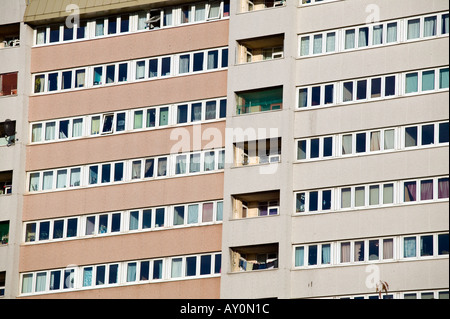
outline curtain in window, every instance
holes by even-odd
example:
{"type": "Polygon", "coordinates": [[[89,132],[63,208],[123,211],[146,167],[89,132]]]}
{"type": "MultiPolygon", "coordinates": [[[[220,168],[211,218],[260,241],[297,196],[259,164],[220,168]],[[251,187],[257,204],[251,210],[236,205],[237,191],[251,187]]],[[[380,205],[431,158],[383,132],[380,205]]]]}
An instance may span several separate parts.
{"type": "Polygon", "coordinates": [[[418,73],[408,73],[410,74],[406,74],[406,93],[410,93],[417,92],[418,90],[418,73]]]}
{"type": "Polygon", "coordinates": [[[193,224],[198,223],[198,215],[199,205],[197,204],[193,205],[189,205],[188,208],[188,224],[193,224]]]}
{"type": "Polygon", "coordinates": [[[208,51],[207,66],[207,70],[214,69],[218,68],[218,50],[208,51]]]}
{"type": "Polygon", "coordinates": [[[393,149],[394,147],[394,130],[388,130],[384,131],[384,148],[385,150],[389,149],[393,149]]]}
{"type": "Polygon", "coordinates": [[[209,222],[213,221],[213,203],[204,203],[202,209],[202,222],[209,222]]]}
{"type": "Polygon", "coordinates": [[[364,186],[362,187],[356,187],[355,190],[355,206],[357,207],[366,205],[365,204],[365,188],[364,186]]]}
{"type": "Polygon", "coordinates": [[[83,119],[75,119],[73,120],[72,131],[72,136],[74,137],[78,137],[82,136],[83,123],[83,119]]]}
{"type": "Polygon", "coordinates": [[[67,170],[61,170],[57,171],[57,183],[56,187],[59,188],[65,188],[67,185],[67,170]]]}
{"type": "Polygon", "coordinates": [[[378,205],[379,203],[379,187],[378,185],[374,185],[369,187],[369,204],[372,205],[378,205]]]}
{"type": "Polygon", "coordinates": [[[83,275],[83,287],[91,286],[92,284],[92,280],[93,268],[91,267],[86,267],[88,268],[84,268],[83,275]]]}
{"type": "Polygon", "coordinates": [[[154,159],[149,159],[145,161],[144,176],[145,178],[152,177],[153,177],[154,169],[154,159]]]}
{"type": "Polygon", "coordinates": [[[429,71],[424,71],[422,74],[422,91],[433,90],[435,89],[435,71],[433,70],[429,71]]]}
{"type": "Polygon", "coordinates": [[[143,111],[135,111],[134,114],[134,121],[133,128],[136,129],[141,129],[143,126],[143,111]]]}
{"type": "Polygon", "coordinates": [[[210,171],[214,170],[215,166],[215,156],[214,152],[207,152],[205,153],[204,166],[204,170],[206,171],[210,171]]]}
{"type": "Polygon", "coordinates": [[[36,281],[35,292],[40,292],[45,291],[46,287],[46,277],[47,273],[43,272],[44,273],[37,273],[36,277],[36,281]]]}
{"type": "Polygon", "coordinates": [[[153,264],[153,279],[161,279],[162,277],[162,271],[163,261],[161,260],[155,260],[153,264]]]}
{"type": "Polygon", "coordinates": [[[301,107],[307,107],[307,101],[308,89],[304,88],[306,89],[300,89],[299,92],[299,97],[298,106],[301,107]]]}
{"type": "Polygon", "coordinates": [[[370,135],[370,151],[379,151],[380,149],[380,132],[378,131],[376,132],[371,132],[370,135]]]}
{"type": "Polygon", "coordinates": [[[38,191],[39,187],[39,173],[32,173],[30,176],[30,191],[38,191]]]}
{"type": "Polygon", "coordinates": [[[102,84],[102,71],[103,71],[102,67],[96,67],[98,68],[94,68],[94,85],[98,85],[102,84]]]}
{"type": "Polygon", "coordinates": [[[345,188],[341,190],[341,208],[346,208],[351,207],[351,188],[345,188]]]}
{"type": "Polygon", "coordinates": [[[322,245],[322,264],[330,264],[331,258],[331,245],[329,244],[325,244],[327,245],[322,245]]]}
{"type": "Polygon", "coordinates": [[[335,50],[335,45],[336,33],[334,32],[330,32],[332,33],[327,33],[326,42],[326,52],[334,52],[335,50]]]}
{"type": "Polygon", "coordinates": [[[439,75],[439,88],[441,89],[445,88],[449,88],[449,69],[447,68],[445,69],[441,69],[439,75]]]}
{"type": "Polygon", "coordinates": [[[342,153],[343,155],[347,154],[351,154],[352,152],[352,135],[344,135],[342,138],[342,153]]]}
{"type": "Polygon", "coordinates": [[[301,45],[300,54],[301,56],[305,56],[309,55],[309,36],[306,36],[301,38],[301,42],[300,47],[301,45]]]}
{"type": "Polygon", "coordinates": [[[158,159],[158,176],[165,176],[167,172],[167,158],[162,158],[158,159]]]}
{"type": "Polygon", "coordinates": [[[341,243],[341,257],[340,261],[341,263],[350,262],[350,243],[348,242],[346,243],[341,243]]]}
{"type": "Polygon", "coordinates": [[[206,102],[206,109],[205,120],[209,120],[217,118],[216,117],[216,101],[208,101],[210,102],[206,102]]]}
{"type": "Polygon", "coordinates": [[[446,34],[449,33],[449,14],[446,14],[442,15],[442,24],[441,28],[442,34],[446,34]]]}
{"type": "Polygon", "coordinates": [[[416,201],[416,182],[405,182],[404,185],[404,200],[405,202],[416,201]]]}
{"type": "Polygon", "coordinates": [[[389,23],[387,26],[387,43],[397,42],[397,23],[395,22],[393,23],[389,23]]]}
{"type": "Polygon", "coordinates": [[[40,44],[44,44],[46,39],[46,29],[44,28],[42,29],[38,29],[37,32],[36,44],[38,45],[40,44]]]}
{"type": "Polygon", "coordinates": [[[96,166],[91,166],[89,169],[89,184],[96,184],[98,179],[98,167],[96,166]]]}
{"type": "Polygon", "coordinates": [[[383,44],[383,25],[373,26],[373,45],[376,45],[383,44]]]}
{"type": "Polygon", "coordinates": [[[217,202],[216,207],[216,220],[218,221],[222,221],[223,219],[223,202],[221,201],[222,202],[217,202]]]}
{"type": "Polygon", "coordinates": [[[134,230],[138,229],[139,219],[139,212],[137,211],[134,211],[130,212],[129,230],[134,230]]]}
{"type": "Polygon", "coordinates": [[[174,258],[173,260],[172,258],[171,276],[171,278],[174,278],[181,277],[182,271],[181,273],[182,265],[182,258],[174,258]]]}
{"type": "Polygon", "coordinates": [[[384,239],[383,242],[383,259],[392,259],[393,257],[393,239],[384,239]]]}
{"type": "Polygon", "coordinates": [[[214,18],[219,18],[220,12],[220,1],[215,1],[217,2],[212,2],[210,5],[209,13],[208,17],[209,19],[214,18]]]}
{"type": "Polygon", "coordinates": [[[85,85],[85,70],[78,70],[76,71],[75,82],[75,87],[77,88],[86,86],[85,85]]]}
{"type": "Polygon", "coordinates": [[[76,169],[71,169],[70,183],[70,187],[73,187],[80,186],[80,182],[81,170],[80,168],[74,168],[76,169]]]}
{"type": "Polygon", "coordinates": [[[31,293],[32,291],[33,274],[24,274],[22,278],[22,288],[21,292],[24,293],[31,293]]]}
{"type": "Polygon", "coordinates": [[[350,49],[355,47],[355,30],[353,29],[351,30],[346,30],[345,35],[345,49],[350,49]]]}
{"type": "Polygon", "coordinates": [[[53,179],[53,172],[44,172],[43,177],[43,184],[42,188],[43,190],[47,190],[52,189],[53,179]]]}
{"type": "Polygon", "coordinates": [[[205,12],[206,14],[205,4],[196,4],[195,7],[195,21],[204,21],[206,17],[205,12]]]}
{"type": "Polygon", "coordinates": [[[55,138],[56,127],[56,123],[55,122],[51,122],[46,124],[45,133],[45,141],[52,140],[55,138]]]}
{"type": "Polygon", "coordinates": [[[146,24],[147,18],[147,13],[145,12],[141,13],[139,13],[138,18],[138,30],[145,30],[147,23],[146,24]]]}
{"type": "Polygon", "coordinates": [[[189,172],[192,173],[200,172],[200,154],[191,154],[190,157],[190,165],[189,172]]]}
{"type": "Polygon", "coordinates": [[[387,184],[383,186],[383,204],[388,204],[393,203],[394,189],[393,184],[387,184]]]}
{"type": "Polygon", "coordinates": [[[368,46],[369,33],[369,29],[366,27],[359,29],[358,43],[358,47],[364,47],[368,46]]]}
{"type": "Polygon", "coordinates": [[[179,72],[180,74],[184,73],[188,73],[189,72],[190,56],[191,55],[181,55],[179,59],[179,72]]]}
{"type": "Polygon", "coordinates": [[[145,61],[140,61],[136,62],[136,79],[141,79],[145,78],[145,61]]]}
{"type": "Polygon", "coordinates": [[[449,198],[449,178],[443,178],[438,180],[438,198],[449,198]]]}
{"type": "Polygon", "coordinates": [[[168,121],[169,109],[166,107],[160,109],[160,113],[159,126],[161,126],[168,125],[168,121]]]}
{"type": "Polygon", "coordinates": [[[421,195],[420,199],[423,200],[429,200],[433,199],[433,180],[425,180],[421,181],[421,195]]]}
{"type": "Polygon", "coordinates": [[[414,19],[408,21],[407,30],[407,40],[419,38],[420,36],[420,19],[414,19]]]}
{"type": "Polygon", "coordinates": [[[176,164],[175,173],[178,174],[185,174],[186,172],[186,155],[180,155],[176,157],[176,164]]]}
{"type": "Polygon", "coordinates": [[[132,162],[132,179],[137,179],[141,178],[141,160],[132,162]]]}
{"type": "Polygon", "coordinates": [[[37,142],[41,140],[42,136],[42,124],[34,124],[32,127],[32,142],[37,142]]]}
{"type": "Polygon", "coordinates": [[[408,238],[404,238],[404,257],[406,258],[411,257],[415,257],[416,255],[416,238],[414,237],[406,237],[408,238]]]}
{"type": "Polygon", "coordinates": [[[191,113],[191,120],[192,122],[199,121],[201,120],[202,104],[200,103],[194,103],[192,104],[191,113]]]}
{"type": "Polygon", "coordinates": [[[314,36],[313,45],[313,54],[318,54],[322,53],[322,35],[319,34],[314,36]]]}
{"type": "Polygon", "coordinates": [[[298,267],[303,266],[304,264],[304,247],[296,247],[295,252],[295,266],[298,267]]]}
{"type": "Polygon", "coordinates": [[[343,86],[343,102],[352,101],[353,99],[353,82],[345,82],[343,86]]]}
{"type": "Polygon", "coordinates": [[[364,261],[364,250],[365,248],[364,241],[356,241],[354,245],[354,261],[364,261]]]}
{"type": "Polygon", "coordinates": [[[437,17],[435,16],[431,17],[426,17],[424,20],[424,37],[427,37],[436,35],[437,27],[437,17]]]}
{"type": "Polygon", "coordinates": [[[95,36],[100,36],[104,35],[104,20],[98,20],[96,21],[95,36]]]}
{"type": "Polygon", "coordinates": [[[91,122],[91,135],[95,135],[99,133],[100,127],[100,117],[98,116],[94,117],[92,117],[91,122]]]}
{"type": "Polygon", "coordinates": [[[134,282],[136,279],[136,271],[137,263],[128,263],[127,268],[127,282],[134,282]]]}

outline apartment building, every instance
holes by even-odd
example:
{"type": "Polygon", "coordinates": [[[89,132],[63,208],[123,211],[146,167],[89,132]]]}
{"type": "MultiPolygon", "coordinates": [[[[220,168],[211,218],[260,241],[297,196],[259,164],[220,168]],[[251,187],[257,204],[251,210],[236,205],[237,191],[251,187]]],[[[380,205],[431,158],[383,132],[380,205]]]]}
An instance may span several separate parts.
{"type": "Polygon", "coordinates": [[[0,298],[13,298],[19,295],[19,249],[21,241],[23,196],[26,181],[25,172],[25,159],[28,125],[27,114],[29,90],[31,81],[29,64],[30,45],[27,44],[32,33],[23,22],[23,14],[25,10],[25,1],[6,0],[1,2],[0,19],[0,298]]]}
{"type": "Polygon", "coordinates": [[[8,18],[0,14],[0,33],[7,48],[0,48],[0,73],[4,78],[6,96],[0,96],[0,132],[9,132],[13,120],[16,128],[0,146],[0,185],[5,184],[5,195],[0,197],[0,234],[9,240],[0,247],[0,290],[6,298],[169,298],[202,299],[234,298],[327,299],[380,299],[379,290],[388,285],[380,298],[448,298],[449,110],[448,40],[449,24],[448,1],[295,0],[207,0],[74,1],[36,0],[20,2],[7,0],[8,18]],[[15,89],[9,84],[15,75],[18,84],[15,89]],[[10,30],[20,30],[18,40],[10,30]]]}

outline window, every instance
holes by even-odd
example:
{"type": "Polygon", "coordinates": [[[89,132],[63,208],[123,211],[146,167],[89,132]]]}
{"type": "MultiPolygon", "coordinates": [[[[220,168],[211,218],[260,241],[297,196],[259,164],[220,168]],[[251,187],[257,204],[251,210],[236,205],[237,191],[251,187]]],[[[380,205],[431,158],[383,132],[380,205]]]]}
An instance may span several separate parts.
{"type": "Polygon", "coordinates": [[[8,96],[17,95],[18,72],[16,72],[12,73],[0,74],[0,97],[3,96],[8,96]]]}
{"type": "Polygon", "coordinates": [[[269,111],[274,110],[278,110],[282,108],[283,94],[283,87],[277,87],[273,88],[269,88],[236,93],[237,103],[236,115],[251,113],[269,111]]]}

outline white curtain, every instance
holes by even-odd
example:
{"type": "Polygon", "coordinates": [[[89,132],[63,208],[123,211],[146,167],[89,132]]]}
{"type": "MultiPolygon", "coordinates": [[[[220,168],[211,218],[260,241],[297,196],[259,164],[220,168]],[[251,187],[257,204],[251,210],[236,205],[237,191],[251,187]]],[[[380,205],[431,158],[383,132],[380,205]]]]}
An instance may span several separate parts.
{"type": "Polygon", "coordinates": [[[380,26],[374,26],[373,31],[373,45],[376,45],[383,44],[383,25],[378,25],[380,26]]]}
{"type": "Polygon", "coordinates": [[[304,266],[304,247],[296,247],[295,252],[295,267],[299,267],[304,266]]]}
{"type": "Polygon", "coordinates": [[[29,190],[32,191],[38,191],[39,187],[39,182],[40,176],[39,178],[39,173],[32,173],[30,176],[30,183],[29,190]]]}
{"type": "Polygon", "coordinates": [[[350,242],[345,242],[347,243],[341,243],[341,256],[340,261],[341,263],[350,262],[350,251],[351,245],[350,247],[350,242]]]}
{"type": "Polygon", "coordinates": [[[137,179],[141,178],[141,160],[132,162],[132,179],[137,179]]]}
{"type": "Polygon", "coordinates": [[[175,173],[178,174],[185,174],[186,172],[186,155],[180,155],[176,157],[176,164],[175,173]]]}
{"type": "Polygon", "coordinates": [[[75,169],[71,169],[70,186],[71,187],[80,186],[80,182],[81,170],[80,168],[73,168],[75,169]]]}
{"type": "Polygon", "coordinates": [[[406,237],[408,238],[404,238],[404,257],[406,258],[411,257],[415,257],[416,255],[416,238],[414,237],[406,237]]]}
{"type": "Polygon", "coordinates": [[[318,54],[322,53],[322,35],[319,34],[314,36],[313,45],[313,54],[318,54]]]}
{"type": "Polygon", "coordinates": [[[139,212],[137,211],[133,211],[131,212],[130,212],[129,229],[130,230],[134,230],[138,229],[139,219],[139,212]]]}
{"type": "Polygon", "coordinates": [[[368,28],[366,27],[362,28],[359,29],[358,47],[364,47],[368,46],[369,32],[368,28]]]}
{"type": "Polygon", "coordinates": [[[205,4],[199,4],[195,5],[195,21],[204,21],[205,19],[205,4]]]}
{"type": "Polygon", "coordinates": [[[138,30],[145,30],[146,28],[147,13],[145,12],[141,13],[139,13],[138,18],[138,30]]]}
{"type": "Polygon", "coordinates": [[[351,154],[352,152],[352,135],[346,135],[342,136],[342,153],[343,155],[347,154],[351,154]]]}
{"type": "Polygon", "coordinates": [[[191,55],[181,55],[179,59],[179,72],[180,74],[184,73],[188,73],[189,72],[190,56],[191,55]]]}
{"type": "Polygon", "coordinates": [[[127,270],[127,282],[134,282],[136,279],[136,269],[137,265],[134,261],[133,263],[128,263],[127,270]]]}
{"type": "Polygon", "coordinates": [[[78,137],[82,136],[83,132],[83,119],[75,119],[73,120],[72,135],[74,137],[78,137]]]}
{"type": "Polygon", "coordinates": [[[42,188],[43,190],[47,190],[52,189],[53,179],[53,172],[44,172],[43,177],[43,183],[42,188]]]}
{"type": "Polygon", "coordinates": [[[369,187],[369,204],[372,205],[378,205],[379,203],[379,187],[378,185],[374,185],[369,187]]]}
{"type": "Polygon", "coordinates": [[[194,103],[192,104],[191,113],[191,120],[192,122],[196,121],[200,121],[201,119],[202,108],[202,104],[200,103],[194,103]]]}
{"type": "Polygon", "coordinates": [[[384,148],[385,150],[390,149],[394,149],[395,132],[392,128],[391,130],[385,130],[384,133],[384,148]]]}
{"type": "Polygon", "coordinates": [[[46,124],[45,137],[45,139],[46,141],[55,139],[55,135],[56,123],[54,122],[50,122],[46,124]]]}
{"type": "Polygon", "coordinates": [[[437,17],[435,16],[431,17],[426,17],[424,20],[424,37],[427,37],[436,35],[437,27],[437,17]]]}
{"type": "Polygon", "coordinates": [[[334,52],[335,50],[335,45],[336,33],[334,32],[330,32],[332,33],[327,33],[326,46],[326,52],[334,52]]]}
{"type": "Polygon", "coordinates": [[[133,129],[141,129],[143,126],[143,111],[135,111],[134,114],[134,120],[133,129]]]}
{"type": "Polygon", "coordinates": [[[387,26],[387,43],[397,42],[397,23],[395,22],[393,23],[389,23],[387,26]]]}
{"type": "Polygon", "coordinates": [[[322,264],[330,264],[331,260],[331,245],[329,244],[324,244],[326,245],[322,245],[322,264]]]}
{"type": "Polygon", "coordinates": [[[198,215],[199,205],[197,204],[193,205],[189,205],[188,208],[188,224],[193,224],[198,223],[198,215]]]}
{"type": "Polygon", "coordinates": [[[377,132],[371,132],[370,141],[370,151],[379,151],[380,149],[380,131],[375,131],[377,132]]]}
{"type": "Polygon", "coordinates": [[[206,102],[206,109],[205,120],[209,120],[217,118],[216,117],[216,102],[214,101],[209,101],[211,102],[206,102]]]}
{"type": "Polygon", "coordinates": [[[58,170],[57,173],[57,183],[56,187],[59,188],[63,188],[67,187],[67,170],[63,169],[65,170],[58,170]]]}
{"type": "Polygon", "coordinates": [[[31,293],[32,291],[33,274],[24,274],[22,278],[22,293],[31,293]]]}
{"type": "Polygon", "coordinates": [[[190,167],[189,172],[192,173],[200,172],[200,154],[191,154],[190,157],[190,167]]]}
{"type": "Polygon", "coordinates": [[[91,135],[95,135],[99,133],[100,127],[100,117],[98,116],[94,116],[96,117],[92,117],[91,122],[91,135]]]}
{"type": "Polygon", "coordinates": [[[212,152],[207,152],[205,153],[204,166],[204,170],[206,171],[210,171],[214,170],[215,164],[215,155],[214,151],[212,152]]]}
{"type": "Polygon", "coordinates": [[[355,30],[353,29],[351,30],[346,30],[345,35],[345,49],[351,49],[355,47],[355,30]]]}
{"type": "Polygon", "coordinates": [[[300,54],[301,56],[305,56],[309,55],[309,36],[306,36],[301,38],[301,45],[300,54]]]}
{"type": "Polygon", "coordinates": [[[166,176],[167,172],[167,158],[159,158],[158,161],[158,176],[166,176]]]}
{"type": "Polygon", "coordinates": [[[216,213],[216,220],[218,221],[222,221],[223,219],[223,202],[221,201],[219,202],[217,202],[216,209],[217,210],[216,213]]]}
{"type": "Polygon", "coordinates": [[[392,259],[393,257],[393,239],[383,239],[383,259],[392,259]]]}
{"type": "Polygon", "coordinates": [[[85,267],[83,271],[83,287],[87,287],[92,285],[92,280],[93,268],[91,267],[85,267]]]}
{"type": "Polygon", "coordinates": [[[104,35],[104,20],[102,19],[103,20],[98,20],[96,21],[95,36],[100,36],[104,35]]]}
{"type": "Polygon", "coordinates": [[[42,137],[42,124],[34,124],[32,127],[32,142],[37,142],[41,141],[42,137]]]}
{"type": "Polygon", "coordinates": [[[394,189],[393,184],[385,184],[383,187],[383,204],[388,204],[393,203],[394,195],[394,189]]]}
{"type": "Polygon", "coordinates": [[[364,206],[365,204],[365,188],[364,186],[362,187],[356,187],[355,192],[355,206],[357,207],[364,206]]]}
{"type": "Polygon", "coordinates": [[[407,40],[419,38],[420,36],[420,19],[414,19],[408,21],[407,30],[407,40]]]}
{"type": "Polygon", "coordinates": [[[173,260],[172,258],[171,276],[171,278],[174,278],[181,277],[182,271],[182,258],[174,258],[173,260]]]}
{"type": "Polygon", "coordinates": [[[343,188],[341,191],[341,208],[347,208],[351,207],[351,188],[343,188]]]}
{"type": "Polygon", "coordinates": [[[145,77],[145,61],[140,61],[136,62],[136,79],[144,79],[145,77]]]}
{"type": "Polygon", "coordinates": [[[41,273],[37,273],[36,277],[36,281],[35,292],[41,292],[46,290],[46,277],[47,273],[43,272],[41,273]]]}
{"type": "Polygon", "coordinates": [[[41,28],[43,29],[38,29],[37,31],[36,44],[44,44],[46,39],[46,28],[41,28]]]}
{"type": "Polygon", "coordinates": [[[212,69],[216,69],[218,66],[218,51],[216,50],[212,50],[214,51],[209,51],[208,53],[207,68],[208,70],[212,69]]]}

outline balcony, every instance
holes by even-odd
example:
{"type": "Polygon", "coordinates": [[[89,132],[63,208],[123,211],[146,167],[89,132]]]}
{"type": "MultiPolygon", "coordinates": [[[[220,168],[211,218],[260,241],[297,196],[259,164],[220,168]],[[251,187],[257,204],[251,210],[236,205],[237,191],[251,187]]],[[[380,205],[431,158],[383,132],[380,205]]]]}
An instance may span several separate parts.
{"type": "Polygon", "coordinates": [[[279,58],[283,58],[284,42],[284,35],[282,34],[280,35],[269,36],[263,37],[255,38],[238,41],[238,56],[237,61],[239,64],[270,60],[279,58]]]}
{"type": "Polygon", "coordinates": [[[0,122],[0,147],[3,146],[10,146],[15,144],[16,125],[16,121],[7,120],[4,122],[0,122]]]}
{"type": "Polygon", "coordinates": [[[232,196],[233,218],[236,219],[241,219],[255,217],[270,216],[279,215],[279,203],[280,193],[278,189],[277,191],[259,192],[256,193],[242,194],[232,196]]]}
{"type": "Polygon", "coordinates": [[[283,86],[278,86],[276,87],[268,88],[238,92],[236,94],[237,106],[236,115],[270,111],[282,109],[283,97],[283,86]]]}
{"type": "Polygon", "coordinates": [[[16,47],[20,46],[20,25],[19,23],[16,23],[12,24],[4,25],[0,26],[0,50],[4,48],[16,47]]]}
{"type": "Polygon", "coordinates": [[[276,163],[280,162],[281,158],[281,138],[273,138],[271,139],[260,140],[254,141],[250,141],[234,143],[234,166],[237,167],[242,166],[263,164],[276,163]]]}
{"type": "Polygon", "coordinates": [[[285,6],[286,2],[286,0],[255,0],[251,1],[249,0],[240,0],[240,12],[245,12],[261,10],[269,8],[280,7],[285,6]]]}
{"type": "Polygon", "coordinates": [[[10,73],[0,74],[0,97],[3,96],[12,96],[17,95],[17,88],[18,72],[13,72],[15,73],[10,73]]]}
{"type": "Polygon", "coordinates": [[[274,244],[268,244],[249,246],[237,247],[231,248],[231,272],[245,272],[259,270],[275,269],[278,268],[278,243],[274,244]]]}
{"type": "Polygon", "coordinates": [[[13,172],[11,171],[4,171],[0,172],[0,196],[7,195],[12,193],[12,184],[13,172]]]}

